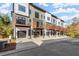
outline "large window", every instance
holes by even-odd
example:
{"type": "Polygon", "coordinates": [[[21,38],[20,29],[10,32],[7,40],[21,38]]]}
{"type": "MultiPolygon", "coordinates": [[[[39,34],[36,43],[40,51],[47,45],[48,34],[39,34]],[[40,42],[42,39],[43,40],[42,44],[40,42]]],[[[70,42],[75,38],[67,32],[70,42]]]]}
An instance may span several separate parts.
{"type": "Polygon", "coordinates": [[[27,17],[26,19],[26,17],[17,15],[16,19],[16,23],[19,24],[26,24],[27,17]]]}
{"type": "Polygon", "coordinates": [[[26,12],[26,7],[21,5],[18,6],[19,11],[26,12]]]}
{"type": "Polygon", "coordinates": [[[20,38],[25,38],[26,36],[26,31],[18,31],[17,33],[17,37],[20,38]]]}
{"type": "Polygon", "coordinates": [[[39,18],[39,13],[35,11],[35,17],[38,18],[39,18]]]}

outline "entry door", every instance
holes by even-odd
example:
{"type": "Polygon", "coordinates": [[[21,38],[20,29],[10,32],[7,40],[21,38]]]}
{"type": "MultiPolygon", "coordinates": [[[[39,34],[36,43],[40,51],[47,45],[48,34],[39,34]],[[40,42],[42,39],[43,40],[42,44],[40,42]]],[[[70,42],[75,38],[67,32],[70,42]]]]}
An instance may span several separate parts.
{"type": "Polygon", "coordinates": [[[26,31],[18,31],[17,33],[17,37],[20,38],[25,38],[26,36],[26,31]]]}

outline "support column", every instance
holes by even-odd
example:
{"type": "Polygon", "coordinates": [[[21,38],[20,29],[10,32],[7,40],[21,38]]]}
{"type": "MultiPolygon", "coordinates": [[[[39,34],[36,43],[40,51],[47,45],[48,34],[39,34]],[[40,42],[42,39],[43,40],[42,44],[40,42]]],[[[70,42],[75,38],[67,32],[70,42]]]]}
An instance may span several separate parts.
{"type": "Polygon", "coordinates": [[[16,28],[14,28],[13,32],[13,36],[16,40],[16,28]]]}
{"type": "Polygon", "coordinates": [[[47,31],[48,30],[44,29],[44,37],[48,36],[47,35],[46,33],[47,31]]]}
{"type": "Polygon", "coordinates": [[[58,38],[58,31],[56,31],[56,35],[58,38]]]}
{"type": "Polygon", "coordinates": [[[15,37],[17,40],[17,28],[15,26],[15,37]]]}

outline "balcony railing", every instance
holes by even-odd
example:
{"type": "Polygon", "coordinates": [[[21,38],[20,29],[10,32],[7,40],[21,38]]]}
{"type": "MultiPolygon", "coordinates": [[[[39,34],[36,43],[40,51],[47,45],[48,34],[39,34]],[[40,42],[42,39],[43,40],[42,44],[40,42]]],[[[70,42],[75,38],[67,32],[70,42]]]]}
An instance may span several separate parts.
{"type": "Polygon", "coordinates": [[[16,19],[16,24],[21,24],[25,25],[26,24],[26,20],[18,19],[17,21],[16,19]]]}
{"type": "Polygon", "coordinates": [[[26,20],[18,19],[17,21],[16,19],[16,24],[27,26],[30,26],[32,24],[30,22],[26,22],[26,20]]]}
{"type": "Polygon", "coordinates": [[[37,26],[37,28],[43,28],[43,26],[37,26]]]}

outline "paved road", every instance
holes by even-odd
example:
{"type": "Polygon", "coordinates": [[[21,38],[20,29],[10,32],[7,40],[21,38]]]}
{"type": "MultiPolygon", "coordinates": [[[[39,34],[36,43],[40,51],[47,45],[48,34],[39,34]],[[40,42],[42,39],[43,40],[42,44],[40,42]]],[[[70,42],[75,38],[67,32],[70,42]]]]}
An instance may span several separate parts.
{"type": "Polygon", "coordinates": [[[75,40],[65,40],[59,41],[55,42],[57,41],[53,42],[47,44],[45,43],[38,47],[32,49],[26,50],[25,50],[18,52],[6,55],[9,56],[79,56],[79,39],[75,40]]]}

